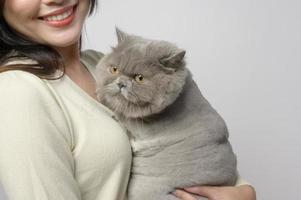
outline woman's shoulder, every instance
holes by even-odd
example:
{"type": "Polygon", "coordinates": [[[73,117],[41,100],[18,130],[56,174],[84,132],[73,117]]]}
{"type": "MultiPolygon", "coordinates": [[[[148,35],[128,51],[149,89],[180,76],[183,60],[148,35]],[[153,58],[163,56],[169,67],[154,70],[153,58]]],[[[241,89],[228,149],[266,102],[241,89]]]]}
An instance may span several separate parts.
{"type": "Polygon", "coordinates": [[[102,52],[97,51],[90,49],[86,50],[85,50],[81,52],[81,59],[84,63],[84,64],[95,67],[97,63],[101,60],[104,55],[102,52]]]}
{"type": "Polygon", "coordinates": [[[43,104],[47,102],[55,101],[51,92],[46,83],[42,79],[35,75],[29,72],[18,70],[9,70],[11,71],[0,72],[0,93],[2,102],[5,101],[10,102],[10,100],[19,98],[19,102],[25,105],[27,101],[28,102],[39,104],[43,104]]]}
{"type": "Polygon", "coordinates": [[[37,76],[29,72],[21,70],[8,70],[10,71],[1,72],[0,75],[0,87],[3,88],[11,86],[9,87],[18,87],[22,86],[23,87],[35,85],[43,84],[43,81],[37,76]]]}

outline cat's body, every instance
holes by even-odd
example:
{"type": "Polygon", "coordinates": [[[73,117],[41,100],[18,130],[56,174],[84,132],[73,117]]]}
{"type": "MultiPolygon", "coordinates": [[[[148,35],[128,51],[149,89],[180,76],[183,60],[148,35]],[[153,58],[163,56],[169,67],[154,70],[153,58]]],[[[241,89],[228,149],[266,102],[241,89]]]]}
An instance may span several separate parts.
{"type": "MultiPolygon", "coordinates": [[[[100,101],[116,112],[119,117],[120,122],[129,130],[129,134],[133,151],[133,158],[131,176],[128,189],[128,200],[176,200],[177,198],[171,194],[176,188],[201,185],[234,185],[236,181],[236,158],[228,141],[228,133],[226,125],[222,118],[202,95],[194,81],[192,80],[190,71],[185,67],[185,63],[181,62],[183,55],[174,60],[175,55],[169,55],[168,61],[163,64],[169,68],[177,68],[174,70],[168,69],[164,69],[162,74],[171,77],[159,84],[155,82],[161,81],[158,79],[152,83],[144,82],[149,87],[157,85],[156,90],[153,90],[152,101],[143,101],[136,103],[137,99],[147,98],[146,93],[139,98],[138,94],[132,94],[137,97],[134,101],[123,97],[117,97],[121,92],[116,92],[116,87],[114,90],[108,80],[120,86],[120,82],[114,82],[117,76],[113,79],[106,78],[108,82],[104,80],[100,81],[98,91],[100,101]],[[126,101],[130,101],[138,106],[151,108],[138,111],[131,110],[127,116],[127,109],[132,108],[130,104],[126,104],[126,101]],[[113,98],[121,98],[117,100],[126,105],[125,108],[120,108],[121,104],[120,105],[113,101],[113,98]],[[105,88],[106,84],[110,88],[110,92],[105,88]],[[152,103],[161,98],[160,103],[152,103]],[[171,76],[177,76],[174,80],[171,76]],[[111,93],[108,97],[105,93],[111,93]],[[161,109],[159,105],[164,105],[161,109]],[[169,84],[168,88],[165,84],[169,84]],[[150,107],[151,103],[154,107],[150,107]]],[[[122,85],[128,85],[130,91],[134,89],[133,82],[128,80],[122,83],[122,85]]],[[[104,63],[98,66],[100,74],[103,73],[104,63]]],[[[133,47],[130,45],[131,52],[134,53],[133,47]]],[[[160,73],[158,71],[152,75],[155,76],[160,73]]],[[[120,67],[120,71],[125,69],[126,67],[120,67]]],[[[123,91],[122,95],[128,94],[123,91]]],[[[119,87],[120,91],[124,87],[119,87]]],[[[139,89],[137,85],[137,92],[139,89]]]]}
{"type": "Polygon", "coordinates": [[[188,186],[201,185],[234,185],[236,180],[236,159],[233,154],[232,149],[227,139],[228,135],[227,129],[223,120],[204,98],[193,81],[189,80],[185,86],[184,91],[174,103],[161,113],[152,117],[141,120],[131,120],[124,123],[130,132],[137,135],[136,139],[132,139],[131,143],[134,155],[133,159],[131,180],[129,184],[129,199],[139,199],[156,200],[177,199],[173,196],[167,194],[177,188],[183,188],[188,186]]]}

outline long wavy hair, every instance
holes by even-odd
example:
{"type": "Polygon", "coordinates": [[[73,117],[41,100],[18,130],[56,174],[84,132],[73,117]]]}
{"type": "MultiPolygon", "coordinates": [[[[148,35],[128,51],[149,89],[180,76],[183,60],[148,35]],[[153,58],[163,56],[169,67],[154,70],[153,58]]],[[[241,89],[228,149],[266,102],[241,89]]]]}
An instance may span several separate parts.
{"type": "MultiPolygon", "coordinates": [[[[21,36],[14,31],[7,23],[4,18],[3,13],[4,8],[5,0],[0,0],[0,73],[5,71],[14,70],[20,70],[24,71],[29,72],[41,78],[52,80],[61,78],[65,73],[65,66],[63,60],[61,56],[57,51],[50,47],[45,45],[39,44],[35,42],[21,36]],[[3,66],[5,62],[16,59],[30,59],[36,61],[37,64],[28,64],[24,65],[16,64],[7,66],[3,66]],[[56,78],[52,78],[57,69],[61,69],[64,73],[62,75],[56,78]]],[[[97,0],[90,0],[90,5],[89,16],[93,13],[97,5],[97,0]]],[[[82,41],[80,37],[80,43],[79,47],[81,51],[81,43],[82,41]]]]}

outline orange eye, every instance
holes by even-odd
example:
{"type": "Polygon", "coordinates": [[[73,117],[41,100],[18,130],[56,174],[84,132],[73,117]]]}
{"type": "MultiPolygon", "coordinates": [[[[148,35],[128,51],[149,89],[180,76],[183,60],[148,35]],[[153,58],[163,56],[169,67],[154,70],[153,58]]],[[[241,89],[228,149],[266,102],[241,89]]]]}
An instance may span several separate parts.
{"type": "Polygon", "coordinates": [[[136,76],[134,77],[136,82],[141,83],[145,82],[144,81],[144,79],[143,75],[139,74],[138,75],[134,75],[136,76]]]}
{"type": "Polygon", "coordinates": [[[118,74],[119,72],[118,68],[115,66],[110,66],[110,72],[113,74],[118,74]]]}

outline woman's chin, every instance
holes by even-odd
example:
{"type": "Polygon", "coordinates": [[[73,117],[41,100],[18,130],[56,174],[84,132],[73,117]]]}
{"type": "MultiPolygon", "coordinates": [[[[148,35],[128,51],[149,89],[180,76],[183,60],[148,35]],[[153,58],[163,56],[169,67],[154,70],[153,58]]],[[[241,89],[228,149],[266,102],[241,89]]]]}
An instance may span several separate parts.
{"type": "Polygon", "coordinates": [[[72,29],[67,30],[63,31],[59,31],[50,33],[47,34],[46,32],[45,35],[43,37],[46,42],[49,46],[56,47],[68,47],[78,43],[80,39],[81,35],[81,28],[79,27],[75,27],[72,29]]]}
{"type": "Polygon", "coordinates": [[[54,48],[62,48],[71,47],[78,44],[79,42],[80,37],[73,37],[75,38],[69,37],[59,37],[61,38],[51,41],[47,41],[48,45],[53,47],[54,48]]]}

